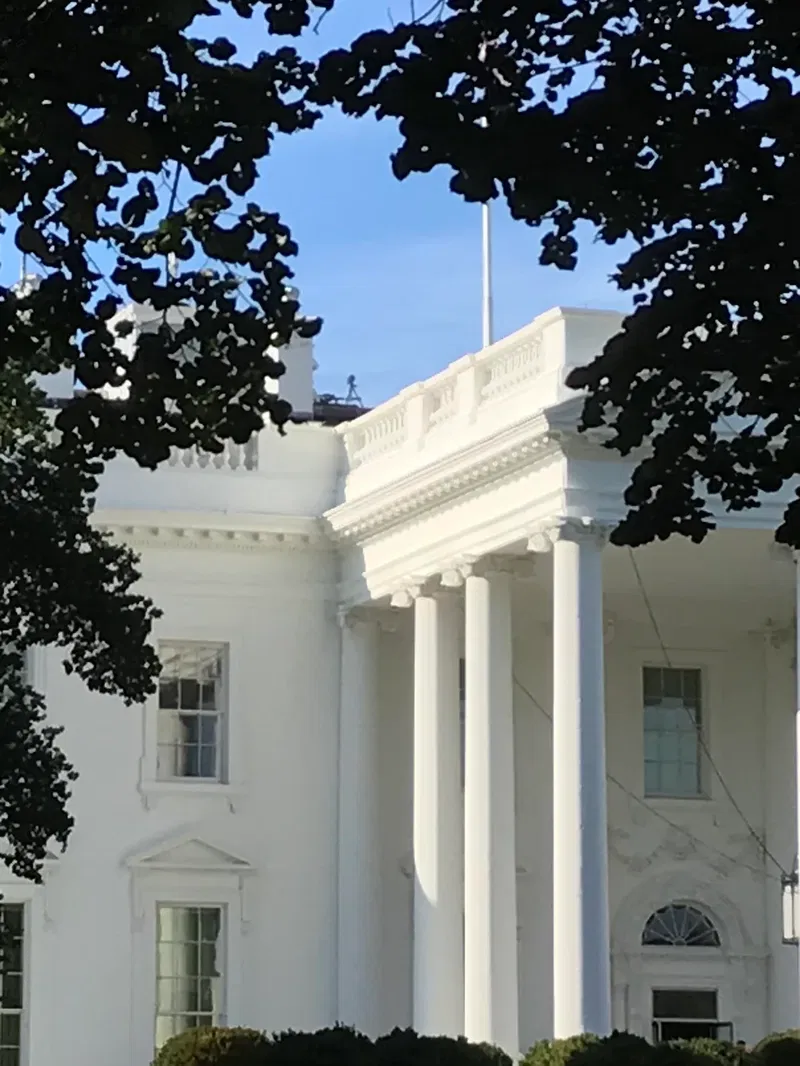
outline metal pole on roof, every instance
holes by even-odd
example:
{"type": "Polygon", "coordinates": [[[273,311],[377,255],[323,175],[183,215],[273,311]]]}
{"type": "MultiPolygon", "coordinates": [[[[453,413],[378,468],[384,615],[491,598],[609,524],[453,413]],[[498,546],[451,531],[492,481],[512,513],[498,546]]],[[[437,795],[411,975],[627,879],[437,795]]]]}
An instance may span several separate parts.
{"type": "MultiPolygon", "coordinates": [[[[492,221],[491,202],[482,203],[482,344],[484,348],[492,344],[494,340],[494,317],[493,294],[492,259],[492,221]]],[[[487,54],[487,41],[481,44],[479,56],[481,62],[486,62],[487,54]]],[[[484,116],[481,120],[481,124],[484,128],[488,127],[488,116],[484,116]]]]}

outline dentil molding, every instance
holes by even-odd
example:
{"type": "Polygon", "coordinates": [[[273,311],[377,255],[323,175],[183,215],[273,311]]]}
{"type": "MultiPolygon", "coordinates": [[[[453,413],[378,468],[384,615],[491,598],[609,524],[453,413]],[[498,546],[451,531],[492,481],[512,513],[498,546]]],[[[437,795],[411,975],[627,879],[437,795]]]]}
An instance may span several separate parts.
{"type": "Polygon", "coordinates": [[[376,536],[403,522],[421,515],[485,485],[495,485],[503,478],[531,468],[547,457],[562,454],[562,440],[549,431],[549,422],[544,414],[539,413],[488,440],[484,439],[472,443],[463,450],[404,476],[400,476],[328,511],[325,516],[333,537],[340,541],[350,542],[376,536]]]}
{"type": "Polygon", "coordinates": [[[243,529],[206,526],[175,525],[169,524],[121,523],[99,520],[94,523],[97,529],[106,532],[136,549],[149,548],[251,552],[306,550],[332,550],[332,545],[320,527],[310,523],[294,528],[279,528],[243,529]]]}

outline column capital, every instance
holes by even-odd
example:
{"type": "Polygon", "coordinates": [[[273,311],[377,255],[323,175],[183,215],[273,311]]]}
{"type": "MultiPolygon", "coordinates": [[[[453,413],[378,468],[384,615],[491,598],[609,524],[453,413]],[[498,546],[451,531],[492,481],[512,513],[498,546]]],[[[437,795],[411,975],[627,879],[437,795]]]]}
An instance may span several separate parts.
{"type": "Polygon", "coordinates": [[[413,606],[414,602],[421,596],[428,595],[433,591],[434,586],[431,578],[411,577],[408,583],[396,589],[390,596],[390,606],[395,609],[407,609],[413,606]]]}
{"type": "Polygon", "coordinates": [[[772,541],[768,547],[768,552],[771,559],[776,562],[791,564],[800,562],[800,552],[789,545],[776,541],[772,541]]]}
{"type": "Polygon", "coordinates": [[[577,543],[588,543],[602,549],[607,543],[614,527],[612,523],[604,522],[587,517],[562,516],[545,521],[533,529],[528,540],[528,550],[535,554],[548,553],[557,541],[566,540],[577,543]]]}
{"type": "MultiPolygon", "coordinates": [[[[533,577],[535,570],[535,560],[529,556],[519,556],[500,554],[489,554],[479,557],[467,557],[459,561],[454,570],[443,572],[442,579],[443,586],[446,582],[445,575],[447,575],[447,582],[456,580],[455,574],[458,576],[457,584],[462,585],[465,579],[472,576],[479,577],[485,577],[494,574],[507,574],[515,576],[523,580],[533,577]]],[[[453,585],[448,587],[457,587],[453,585]]]]}

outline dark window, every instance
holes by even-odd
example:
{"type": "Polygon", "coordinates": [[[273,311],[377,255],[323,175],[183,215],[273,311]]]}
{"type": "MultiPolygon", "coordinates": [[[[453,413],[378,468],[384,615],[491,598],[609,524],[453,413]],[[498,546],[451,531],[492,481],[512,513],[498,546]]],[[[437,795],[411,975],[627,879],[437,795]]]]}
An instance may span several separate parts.
{"type": "Polygon", "coordinates": [[[695,947],[720,948],[721,944],[719,934],[710,919],[694,906],[674,903],[656,911],[648,920],[642,934],[642,944],[646,946],[695,947]]]}

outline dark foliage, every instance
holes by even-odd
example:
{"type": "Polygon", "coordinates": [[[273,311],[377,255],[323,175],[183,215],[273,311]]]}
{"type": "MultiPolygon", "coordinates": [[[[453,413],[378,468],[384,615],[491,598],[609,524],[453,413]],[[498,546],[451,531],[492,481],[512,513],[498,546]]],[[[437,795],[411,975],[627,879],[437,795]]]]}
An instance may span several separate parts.
{"type": "MultiPolygon", "coordinates": [[[[800,5],[791,0],[756,3],[739,0],[441,0],[424,17],[367,34],[322,59],[314,99],[340,102],[346,112],[399,119],[402,142],[392,161],[398,178],[442,166],[450,170],[452,190],[471,202],[503,196],[515,218],[545,228],[540,262],[572,270],[580,253],[576,226],[583,221],[609,245],[625,240],[636,248],[614,275],[619,288],[635,293],[636,310],[591,366],[572,371],[569,384],[588,389],[582,426],[601,430],[608,445],[640,460],[625,499],[630,508],[613,539],[634,546],[679,532],[699,542],[713,525],[706,495],[732,511],[754,507],[761,493],[774,491],[800,472],[800,252],[800,88],[800,5]]],[[[788,507],[778,538],[800,547],[800,499],[788,507]]]]}
{"type": "MultiPolygon", "coordinates": [[[[194,445],[219,453],[228,438],[242,444],[268,419],[282,429],[290,408],[264,386],[283,371],[268,349],[319,330],[319,321],[303,317],[289,282],[296,246],[280,217],[245,199],[275,136],[312,126],[319,112],[304,100],[314,68],[274,35],[298,33],[309,21],[309,5],[299,0],[75,0],[69,3],[22,0],[4,4],[0,36],[0,231],[9,234],[4,257],[15,265],[21,252],[41,284],[0,291],[0,643],[11,650],[0,655],[0,831],[5,859],[17,874],[37,879],[48,840],[64,845],[72,822],[66,809],[72,773],[42,718],[42,703],[21,672],[25,652],[36,644],[63,648],[67,664],[93,688],[138,703],[154,686],[159,664],[147,641],[156,610],[132,591],[137,576],[134,556],[90,526],[93,497],[104,462],[119,452],[152,468],[174,448],[194,445]],[[65,368],[73,370],[88,392],[63,406],[52,425],[32,376],[65,368]],[[265,48],[252,62],[239,62],[234,44],[213,32],[217,15],[259,21],[265,48]],[[160,325],[122,355],[115,313],[126,301],[150,304],[160,325]],[[116,259],[110,278],[102,277],[95,258],[102,248],[116,259]],[[165,313],[178,304],[189,310],[183,317],[165,313]]],[[[320,14],[330,0],[315,0],[320,14]]]]}
{"type": "Polygon", "coordinates": [[[774,1033],[767,1037],[756,1046],[755,1053],[757,1066],[793,1066],[800,1061],[800,1028],[783,1032],[774,1033]]]}
{"type": "Polygon", "coordinates": [[[188,1030],[166,1042],[156,1055],[153,1066],[267,1066],[270,1041],[264,1034],[256,1030],[245,1028],[222,1028],[208,1027],[188,1030]]]}
{"type": "MultiPolygon", "coordinates": [[[[493,1046],[469,1043],[464,1038],[426,1037],[400,1028],[374,1042],[349,1028],[337,1027],[312,1033],[289,1032],[270,1038],[249,1029],[194,1029],[170,1040],[159,1053],[153,1066],[509,1066],[509,1057],[493,1046]]],[[[754,1049],[706,1038],[654,1046],[638,1036],[617,1031],[604,1039],[588,1034],[561,1040],[545,1040],[534,1044],[522,1061],[524,1066],[793,1066],[799,1061],[797,1033],[772,1034],[754,1049]]]]}

